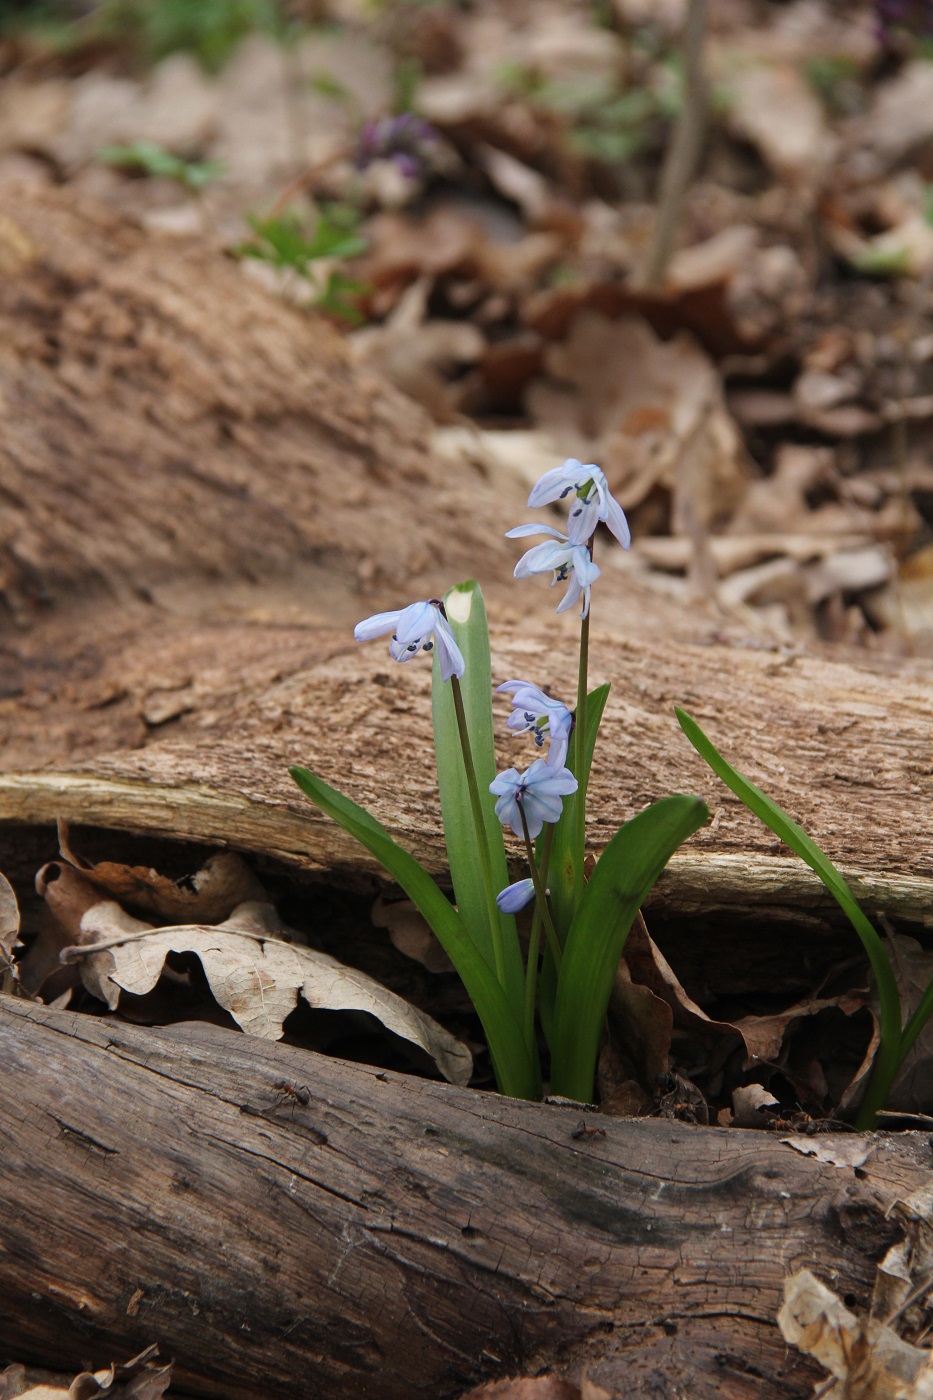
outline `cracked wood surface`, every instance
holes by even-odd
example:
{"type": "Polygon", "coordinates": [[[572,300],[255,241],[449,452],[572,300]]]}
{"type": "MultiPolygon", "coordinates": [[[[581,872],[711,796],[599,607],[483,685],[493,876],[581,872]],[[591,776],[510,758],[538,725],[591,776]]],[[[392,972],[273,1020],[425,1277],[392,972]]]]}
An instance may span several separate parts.
{"type": "MultiPolygon", "coordinates": [[[[121,612],[101,626],[99,643],[61,623],[53,646],[50,622],[36,639],[10,637],[5,645],[8,698],[0,702],[4,742],[0,790],[0,813],[7,822],[51,824],[59,814],[73,822],[167,835],[270,854],[346,883],[373,882],[378,869],[353,841],[302,799],[286,773],[288,764],[303,763],[366,806],[441,879],[446,868],[433,770],[429,664],[394,665],[381,641],[360,648],[347,631],[235,621],[219,624],[153,616],[144,627],[121,612]]],[[[595,625],[591,644],[591,677],[612,682],[591,789],[591,841],[597,851],[624,819],[668,791],[696,791],[709,802],[714,819],[673,862],[659,889],[674,909],[767,909],[777,916],[833,907],[815,877],[714,778],[683,737],[672,714],[675,702],[688,708],[737,766],[781,803],[851,877],[868,910],[883,909],[917,926],[933,922],[933,765],[930,746],[933,694],[924,665],[891,673],[879,665],[721,644],[619,637],[595,625]]],[[[572,663],[552,650],[554,623],[504,621],[493,624],[493,677],[533,676],[557,696],[573,694],[572,663]]],[[[498,708],[501,764],[528,761],[531,745],[505,731],[506,703],[498,708]]]]}
{"type": "Polygon", "coordinates": [[[866,1303],[877,1259],[898,1232],[884,1216],[891,1204],[929,1180],[929,1143],[923,1134],[822,1137],[822,1149],[861,1149],[843,1166],[802,1155],[815,1141],[720,1129],[711,1132],[668,1121],[600,1120],[605,1135],[574,1138],[580,1120],[596,1121],[582,1108],[527,1104],[376,1071],[205,1026],[153,1030],[0,1000],[0,1122],[5,1138],[0,1240],[4,1261],[0,1335],[15,1339],[21,1359],[70,1366],[93,1344],[127,1355],[156,1340],[175,1355],[178,1387],[225,1400],[253,1400],[259,1374],[267,1400],[317,1397],[444,1400],[488,1375],[553,1367],[578,1379],[581,1368],[613,1394],[653,1396],[661,1374],[670,1393],[755,1400],[809,1395],[815,1373],[785,1348],[775,1321],[786,1271],[810,1265],[866,1303]],[[296,1106],[275,1088],[284,1078],[308,1086],[309,1103],[296,1106]]]}

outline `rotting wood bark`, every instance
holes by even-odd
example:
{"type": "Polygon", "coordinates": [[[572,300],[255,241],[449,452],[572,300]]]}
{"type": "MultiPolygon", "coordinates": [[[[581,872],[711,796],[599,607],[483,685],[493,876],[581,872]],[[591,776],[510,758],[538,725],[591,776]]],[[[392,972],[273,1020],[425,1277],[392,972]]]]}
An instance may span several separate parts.
{"type": "Polygon", "coordinates": [[[802,1155],[815,1142],[656,1121],[602,1120],[605,1136],[573,1137],[585,1109],[523,1103],[371,1070],[198,1025],[155,1032],[3,999],[0,1009],[0,1120],[5,1138],[0,1237],[4,1260],[0,1334],[24,1359],[71,1366],[93,1347],[127,1354],[155,1340],[176,1356],[179,1388],[228,1400],[254,1400],[259,1379],[267,1400],[443,1397],[456,1395],[486,1375],[555,1368],[578,1378],[581,1366],[613,1395],[655,1395],[661,1377],[667,1393],[765,1400],[809,1394],[814,1372],[786,1350],[775,1323],[785,1272],[806,1265],[864,1304],[878,1258],[897,1233],[884,1216],[891,1203],[929,1180],[930,1152],[926,1135],[821,1138],[822,1148],[860,1149],[841,1166],[802,1155]],[[308,1105],[286,1102],[275,1086],[284,1079],[308,1086],[308,1105]]]}
{"type": "MultiPolygon", "coordinates": [[[[215,625],[155,617],[144,633],[118,616],[106,629],[106,640],[90,647],[83,627],[50,657],[47,627],[37,654],[31,638],[7,641],[6,680],[13,693],[0,707],[5,744],[0,766],[0,820],[51,825],[56,818],[260,851],[347,883],[372,882],[378,868],[345,833],[303,800],[286,773],[289,763],[303,763],[371,809],[434,873],[443,877],[445,862],[433,773],[429,665],[394,666],[381,642],[359,648],[348,633],[232,622],[215,625]]],[[[817,881],[709,772],[681,734],[671,713],[676,702],[690,709],[742,770],[780,801],[851,877],[869,912],[882,909],[915,926],[933,922],[933,773],[929,748],[933,692],[922,669],[893,675],[873,666],[743,648],[615,637],[596,627],[591,644],[593,679],[612,682],[591,789],[591,839],[596,850],[631,813],[669,791],[696,791],[708,801],[715,818],[675,859],[658,890],[668,908],[768,912],[776,919],[835,908],[817,881]]],[[[533,675],[554,695],[573,694],[572,659],[552,653],[552,624],[494,625],[494,678],[533,675]]],[[[521,762],[530,750],[522,740],[510,740],[500,724],[500,762],[521,762]]]]}

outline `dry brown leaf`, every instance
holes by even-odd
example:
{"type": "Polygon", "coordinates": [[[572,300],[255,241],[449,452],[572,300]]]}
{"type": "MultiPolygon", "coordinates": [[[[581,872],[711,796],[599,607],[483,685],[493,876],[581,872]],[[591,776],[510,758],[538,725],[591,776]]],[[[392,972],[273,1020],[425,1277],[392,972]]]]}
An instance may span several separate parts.
{"type": "Polygon", "coordinates": [[[933,1280],[933,1187],[927,1186],[894,1203],[888,1213],[904,1231],[904,1238],[891,1247],[878,1267],[871,1308],[872,1317],[888,1324],[895,1314],[900,1314],[906,1324],[922,1331],[926,1325],[930,1308],[928,1295],[917,1291],[933,1280]]]}
{"type": "Polygon", "coordinates": [[[113,1364],[108,1368],[94,1372],[84,1371],[73,1377],[13,1364],[0,1375],[0,1400],[159,1400],[168,1389],[172,1379],[173,1363],[158,1364],[158,1347],[153,1345],[124,1365],[113,1364]]]}
{"type": "Polygon", "coordinates": [[[424,918],[412,901],[406,899],[396,900],[386,900],[380,897],[373,906],[372,919],[374,926],[387,929],[393,946],[406,956],[418,962],[432,973],[445,973],[454,971],[453,964],[424,918]]]}
{"type": "Polygon", "coordinates": [[[0,873],[0,991],[8,992],[12,991],[17,975],[13,960],[14,950],[18,943],[20,924],[20,914],[15,892],[4,876],[0,873]]]}
{"type": "Polygon", "coordinates": [[[152,868],[108,862],[90,863],[72,849],[67,824],[59,822],[59,847],[62,858],[79,871],[99,890],[105,891],[118,901],[138,907],[165,919],[177,920],[186,919],[203,923],[219,922],[245,901],[265,899],[265,890],[241,857],[232,852],[222,852],[209,857],[197,873],[176,882],[152,868]]]}
{"type": "Polygon", "coordinates": [[[797,1136],[781,1138],[782,1144],[787,1145],[800,1154],[821,1162],[841,1168],[855,1169],[862,1166],[871,1154],[872,1147],[863,1135],[850,1136],[828,1135],[823,1137],[797,1136]]]}
{"type": "Polygon", "coordinates": [[[289,933],[269,904],[245,902],[222,924],[210,927],[194,924],[154,929],[129,918],[119,906],[109,901],[92,906],[81,918],[82,939],[109,946],[79,957],[82,981],[90,992],[116,1010],[122,991],[142,997],[153,990],[161,977],[168,953],[192,953],[199,959],[214,998],[247,1034],[278,1040],[285,1020],[302,998],[314,1009],[367,1012],[393,1033],[426,1051],[449,1081],[465,1085],[472,1072],[472,1058],[467,1047],[434,1020],[362,972],[343,965],[327,954],[285,941],[289,933]]]}
{"type": "Polygon", "coordinates": [[[873,153],[879,162],[879,171],[886,172],[905,155],[933,139],[933,64],[926,60],[919,59],[905,65],[892,79],[878,86],[870,109],[858,124],[857,133],[863,146],[873,153]]]}
{"type": "Polygon", "coordinates": [[[813,1357],[841,1383],[840,1393],[848,1400],[930,1400],[933,1395],[933,1352],[904,1342],[892,1329],[875,1320],[860,1321],[837,1296],[806,1269],[785,1279],[785,1300],[777,1316],[784,1339],[813,1357]]]}
{"type": "Polygon", "coordinates": [[[689,449],[693,513],[701,527],[731,516],[746,490],[747,468],[739,434],[723,404],[718,372],[698,345],[685,333],[663,343],[642,319],[628,316],[614,322],[590,310],[576,316],[566,343],[548,348],[545,361],[552,380],[534,383],[528,391],[529,412],[535,421],[550,429],[563,448],[584,460],[600,461],[615,494],[628,510],[638,505],[659,486],[673,497],[682,480],[689,449]]]}
{"type": "Polygon", "coordinates": [[[579,1387],[552,1374],[546,1376],[506,1378],[481,1384],[465,1394],[461,1400],[582,1400],[579,1387]]]}
{"type": "Polygon", "coordinates": [[[779,1102],[769,1091],[759,1084],[736,1087],[732,1092],[732,1113],[725,1122],[720,1114],[722,1125],[750,1129],[761,1129],[770,1127],[772,1119],[765,1116],[763,1110],[770,1108],[779,1108],[779,1102]]]}
{"type": "Polygon", "coordinates": [[[813,180],[832,161],[839,143],[829,128],[822,104],[800,68],[789,64],[748,66],[731,78],[729,120],[733,130],[757,146],[776,174],[813,180]]]}
{"type": "Polygon", "coordinates": [[[371,249],[360,265],[360,276],[379,287],[394,282],[406,283],[421,277],[433,278],[457,270],[469,269],[484,235],[475,222],[454,204],[437,207],[428,217],[419,222],[402,213],[387,212],[371,220],[367,229],[371,249]]]}
{"type": "Polygon", "coordinates": [[[63,967],[60,960],[61,951],[68,946],[93,940],[82,933],[81,922],[85,912],[101,901],[101,891],[86,874],[68,865],[50,861],[36,875],[36,891],[45,900],[45,916],[41,922],[38,935],[32,942],[19,963],[19,972],[24,987],[29,994],[41,993],[45,1002],[56,1001],[81,982],[75,966],[63,967]]]}
{"type": "MultiPolygon", "coordinates": [[[[930,1018],[921,1030],[903,1063],[886,1101],[885,1109],[924,1114],[933,1113],[933,1018],[930,1018]]],[[[924,949],[918,941],[905,935],[893,934],[888,939],[901,1005],[909,1015],[913,1014],[933,979],[933,952],[924,949]]]]}

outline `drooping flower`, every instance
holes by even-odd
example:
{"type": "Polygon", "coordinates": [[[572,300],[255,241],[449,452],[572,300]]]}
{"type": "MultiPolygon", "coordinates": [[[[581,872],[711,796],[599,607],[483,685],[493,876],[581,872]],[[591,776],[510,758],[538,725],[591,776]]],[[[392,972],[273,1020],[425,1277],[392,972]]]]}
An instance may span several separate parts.
{"type": "Polygon", "coordinates": [[[553,767],[563,767],[566,758],[570,734],[573,726],[573,714],[567,707],[532,684],[521,680],[506,681],[497,687],[497,693],[511,692],[513,709],[508,721],[509,728],[515,732],[532,732],[537,746],[542,747],[546,732],[550,740],[546,762],[553,767]]]}
{"type": "Polygon", "coordinates": [[[624,512],[609,490],[605,475],[596,464],[582,464],[576,459],[569,459],[559,467],[546,472],[533,487],[528,499],[529,506],[537,507],[567,497],[573,493],[575,498],[571,506],[568,528],[570,544],[581,545],[590,539],[599,520],[603,521],[621,545],[627,549],[631,542],[631,535],[624,512]]]}
{"type": "Polygon", "coordinates": [[[554,540],[533,547],[523,555],[514,568],[514,577],[521,578],[542,573],[553,573],[552,584],[569,581],[569,587],[556,611],[563,612],[573,606],[582,595],[584,600],[581,615],[584,619],[589,611],[591,585],[600,575],[600,568],[593,562],[586,544],[577,542],[549,526],[528,524],[516,527],[506,532],[506,537],[515,538],[544,533],[553,536],[554,540]]]}
{"type": "Polygon", "coordinates": [[[560,817],[562,809],[562,797],[577,791],[577,780],[566,767],[556,768],[537,758],[522,774],[512,767],[499,774],[490,785],[490,792],[498,797],[495,808],[496,816],[503,825],[509,825],[516,835],[523,836],[522,812],[525,818],[529,837],[533,839],[539,834],[545,822],[556,822],[560,817]]]}
{"type": "Polygon", "coordinates": [[[534,882],[530,877],[510,884],[496,896],[496,902],[499,908],[503,913],[510,914],[516,913],[527,905],[535,896],[534,882]]]}
{"type": "Polygon", "coordinates": [[[389,633],[393,634],[389,647],[390,655],[398,662],[407,662],[421,650],[430,651],[436,643],[442,679],[447,682],[452,676],[463,676],[465,663],[447,620],[441,611],[440,600],[418,601],[401,610],[376,614],[360,622],[353,631],[356,641],[367,641],[389,633]]]}

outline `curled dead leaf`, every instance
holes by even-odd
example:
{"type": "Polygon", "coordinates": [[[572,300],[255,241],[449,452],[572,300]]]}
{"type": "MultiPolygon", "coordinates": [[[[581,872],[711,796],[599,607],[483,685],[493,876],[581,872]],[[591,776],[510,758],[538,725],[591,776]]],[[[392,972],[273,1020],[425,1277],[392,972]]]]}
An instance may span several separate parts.
{"type": "Polygon", "coordinates": [[[902,1340],[893,1329],[873,1319],[861,1322],[838,1297],[806,1269],[786,1278],[784,1302],[777,1316],[784,1339],[815,1359],[839,1381],[847,1400],[928,1400],[933,1393],[933,1353],[902,1340]]]}
{"type": "Polygon", "coordinates": [[[18,944],[20,925],[20,916],[18,904],[14,890],[4,876],[0,873],[0,991],[11,992],[18,978],[17,970],[14,963],[14,950],[18,944]]]}
{"type": "Polygon", "coordinates": [[[241,904],[223,924],[212,926],[193,924],[154,929],[131,918],[116,904],[105,900],[86,912],[80,923],[84,945],[64,952],[65,959],[77,959],[83,983],[90,992],[116,1010],[123,992],[141,996],[151,992],[159,981],[169,953],[192,953],[200,962],[214,998],[246,1033],[269,1039],[281,1038],[284,1022],[302,998],[313,1009],[365,1012],[377,1019],[388,1030],[429,1054],[448,1081],[465,1085],[472,1074],[472,1058],[466,1046],[428,1016],[362,972],[316,950],[286,941],[290,931],[282,924],[271,905],[254,901],[241,904]]]}
{"type": "Polygon", "coordinates": [[[68,825],[60,820],[58,829],[60,854],[68,864],[84,874],[93,885],[120,901],[171,920],[190,919],[205,923],[220,922],[244,901],[264,899],[265,890],[243,859],[233,852],[223,852],[210,856],[198,871],[179,880],[173,880],[151,868],[106,861],[90,863],[72,849],[68,825]]]}

